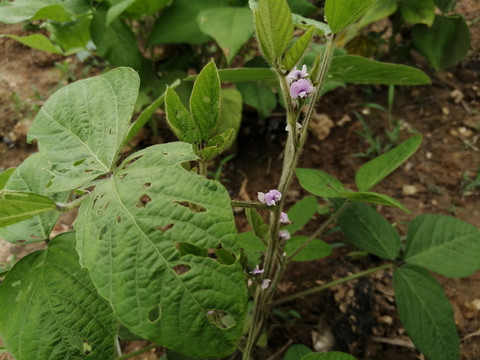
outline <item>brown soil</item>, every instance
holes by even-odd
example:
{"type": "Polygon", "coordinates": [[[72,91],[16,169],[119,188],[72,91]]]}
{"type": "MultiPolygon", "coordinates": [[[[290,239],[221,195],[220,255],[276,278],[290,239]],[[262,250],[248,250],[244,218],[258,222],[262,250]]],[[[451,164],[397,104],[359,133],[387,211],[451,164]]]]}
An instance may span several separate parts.
{"type": "MultiPolygon", "coordinates": [[[[432,86],[396,88],[393,114],[402,126],[401,140],[416,131],[424,135],[420,150],[374,190],[394,197],[411,210],[411,215],[394,208],[380,208],[381,212],[404,233],[407,223],[417,215],[427,213],[451,215],[480,227],[480,187],[467,188],[476,179],[480,166],[480,65],[480,23],[471,27],[473,53],[458,66],[435,74],[429,71],[422,60],[411,64],[424,69],[432,78],[432,86]]],[[[302,317],[287,322],[276,314],[270,318],[269,347],[258,350],[257,359],[281,359],[287,344],[301,343],[318,349],[328,347],[350,352],[359,359],[420,359],[396,316],[390,272],[384,271],[336,288],[287,303],[278,308],[285,313],[295,308],[302,317]]],[[[57,65],[67,61],[74,73],[80,70],[73,57],[65,58],[29,49],[7,38],[0,38],[0,171],[19,164],[36,149],[25,142],[25,134],[36,110],[54,89],[72,80],[57,65]]],[[[300,166],[321,169],[338,178],[349,188],[354,189],[354,173],[368,159],[351,155],[368,152],[370,144],[357,133],[363,130],[353,111],[360,112],[384,145],[391,144],[385,135],[388,125],[387,115],[373,111],[367,115],[363,103],[370,102],[387,106],[387,88],[350,86],[328,94],[319,103],[315,125],[307,142],[300,166]]],[[[285,134],[281,114],[275,114],[269,119],[259,120],[253,111],[246,109],[236,148],[232,152],[237,155],[224,168],[222,180],[233,197],[246,200],[255,199],[257,192],[276,187],[279,178],[285,134]]],[[[480,360],[480,271],[464,279],[438,278],[453,306],[461,343],[461,360],[480,360]]],[[[344,256],[354,249],[344,247],[336,250],[333,257],[320,261],[291,264],[279,288],[279,297],[322,284],[337,278],[381,264],[377,258],[344,256]]],[[[39,247],[12,245],[0,239],[0,263],[13,254],[24,256],[39,247]]],[[[479,17],[480,5],[473,0],[462,2],[459,8],[469,18],[479,17]]],[[[288,207],[308,194],[295,182],[286,197],[288,207]]],[[[0,25],[0,33],[23,34],[22,30],[17,26],[0,25]]],[[[240,229],[248,228],[243,213],[238,213],[237,220],[240,229]]],[[[314,229],[324,219],[320,214],[307,226],[314,229]]],[[[72,218],[64,218],[57,230],[68,228],[72,218]]],[[[160,352],[148,353],[148,359],[155,359],[160,352]]],[[[158,117],[161,129],[165,127],[160,113],[158,117]]],[[[7,354],[0,354],[0,360],[10,359],[7,354]]],[[[126,344],[130,351],[138,344],[126,344]]],[[[148,143],[149,132],[142,133],[148,143]]],[[[161,133],[165,139],[171,138],[168,133],[161,133]]],[[[325,239],[336,243],[336,237],[325,239]]]]}

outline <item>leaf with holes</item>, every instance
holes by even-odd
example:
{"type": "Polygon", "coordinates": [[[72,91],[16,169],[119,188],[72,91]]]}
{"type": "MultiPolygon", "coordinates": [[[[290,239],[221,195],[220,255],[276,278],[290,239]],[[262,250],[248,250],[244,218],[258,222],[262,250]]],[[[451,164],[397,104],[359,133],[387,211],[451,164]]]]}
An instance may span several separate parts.
{"type": "Polygon", "coordinates": [[[87,183],[92,180],[113,170],[116,158],[123,140],[126,135],[135,103],[138,95],[139,79],[135,71],[128,68],[118,68],[103,75],[77,82],[64,87],[53,94],[43,105],[31,126],[28,135],[29,142],[36,139],[40,150],[51,164],[50,172],[54,175],[50,192],[57,192],[75,189],[87,183]]]}
{"type": "MultiPolygon", "coordinates": [[[[49,194],[47,188],[52,176],[45,168],[49,165],[40,153],[35,153],[26,159],[9,178],[5,185],[5,190],[16,191],[22,191],[34,193],[41,195],[48,195],[50,199],[56,202],[65,202],[68,198],[70,192],[56,193],[49,194]]],[[[58,218],[60,213],[56,211],[49,211],[37,215],[31,218],[24,220],[20,223],[16,223],[0,229],[0,237],[10,242],[16,242],[29,243],[42,241],[49,238],[50,233],[58,218]]],[[[24,210],[31,211],[31,206],[27,206],[24,210]]]]}
{"type": "Polygon", "coordinates": [[[196,159],[191,145],[184,143],[169,143],[144,149],[128,157],[112,177],[99,181],[91,197],[81,204],[75,226],[78,232],[78,250],[82,264],[88,268],[100,293],[111,302],[120,321],[132,331],[146,339],[189,355],[205,358],[226,356],[235,350],[238,341],[242,335],[247,296],[243,271],[238,261],[230,266],[203,255],[201,249],[224,249],[237,253],[236,229],[228,193],[220,183],[206,179],[184,169],[181,164],[196,159]]]}
{"type": "Polygon", "coordinates": [[[115,342],[118,324],[107,301],[99,296],[86,269],[80,267],[75,249],[75,233],[71,232],[62,234],[50,241],[46,250],[35,252],[20,260],[10,271],[0,286],[0,332],[8,351],[18,359],[31,359],[44,360],[53,359],[115,359],[115,342]]]}

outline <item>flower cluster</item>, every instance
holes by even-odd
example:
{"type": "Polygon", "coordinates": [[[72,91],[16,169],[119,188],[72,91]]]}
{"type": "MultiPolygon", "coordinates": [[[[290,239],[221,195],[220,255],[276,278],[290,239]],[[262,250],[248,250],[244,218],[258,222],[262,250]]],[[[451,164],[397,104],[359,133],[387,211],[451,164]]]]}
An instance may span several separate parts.
{"type": "Polygon", "coordinates": [[[282,195],[278,190],[274,189],[273,189],[266,193],[266,194],[262,192],[258,192],[257,196],[259,201],[266,204],[268,206],[275,206],[277,202],[281,201],[282,195]]]}
{"type": "Polygon", "coordinates": [[[290,96],[294,99],[299,98],[304,99],[310,95],[314,88],[310,80],[307,78],[309,74],[305,71],[307,70],[306,65],[302,65],[302,70],[297,70],[296,68],[287,75],[287,81],[290,86],[290,96]]]}

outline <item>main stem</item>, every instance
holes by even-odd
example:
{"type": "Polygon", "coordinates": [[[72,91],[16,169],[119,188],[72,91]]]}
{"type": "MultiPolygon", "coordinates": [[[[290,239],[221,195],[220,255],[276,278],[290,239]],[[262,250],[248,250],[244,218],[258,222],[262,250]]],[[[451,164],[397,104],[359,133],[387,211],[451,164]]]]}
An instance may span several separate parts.
{"type": "Polygon", "coordinates": [[[313,82],[316,86],[303,122],[303,127],[299,134],[296,128],[296,122],[300,112],[292,106],[292,100],[289,94],[289,86],[282,71],[277,68],[276,70],[287,107],[287,122],[290,126],[287,139],[281,177],[277,189],[282,195],[282,199],[275,207],[270,215],[269,242],[265,254],[263,279],[271,279],[270,287],[263,289],[258,286],[255,292],[252,320],[242,360],[251,360],[251,353],[263,330],[269,305],[276,291],[276,286],[283,274],[286,261],[282,259],[283,245],[279,237],[280,223],[280,214],[282,210],[285,197],[305,142],[309,120],[313,114],[316,103],[320,96],[320,91],[323,85],[333,54],[333,36],[327,38],[326,49],[313,82]]]}

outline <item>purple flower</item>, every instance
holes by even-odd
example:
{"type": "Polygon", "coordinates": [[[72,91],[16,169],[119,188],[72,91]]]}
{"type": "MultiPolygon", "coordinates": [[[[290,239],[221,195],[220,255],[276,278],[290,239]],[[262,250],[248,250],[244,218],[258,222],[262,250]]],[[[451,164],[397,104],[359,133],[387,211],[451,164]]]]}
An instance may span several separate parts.
{"type": "Polygon", "coordinates": [[[254,270],[250,272],[253,275],[261,274],[265,271],[263,269],[259,269],[259,265],[257,264],[254,270]]]}
{"type": "Polygon", "coordinates": [[[262,192],[258,192],[257,196],[260,202],[264,203],[268,206],[275,206],[277,202],[281,200],[282,196],[282,195],[278,190],[274,189],[273,189],[266,193],[266,194],[262,192]]]}
{"type": "Polygon", "coordinates": [[[314,89],[313,85],[311,84],[310,80],[306,79],[299,79],[291,84],[290,89],[290,96],[295,99],[299,97],[303,99],[307,97],[314,89]]]}
{"type": "Polygon", "coordinates": [[[289,231],[285,230],[280,230],[279,232],[279,236],[281,240],[285,240],[285,241],[290,239],[291,235],[290,235],[289,231]]]}
{"type": "Polygon", "coordinates": [[[261,288],[264,290],[268,288],[270,284],[271,280],[269,279],[265,279],[262,281],[261,288]]]}
{"type": "Polygon", "coordinates": [[[290,222],[289,217],[288,219],[288,214],[284,212],[281,212],[280,217],[280,222],[284,224],[289,224],[290,222]]]}
{"type": "Polygon", "coordinates": [[[287,80],[288,84],[291,84],[296,81],[300,79],[304,79],[304,78],[308,77],[307,69],[306,65],[302,65],[302,70],[297,70],[296,68],[287,75],[287,80]]]}

